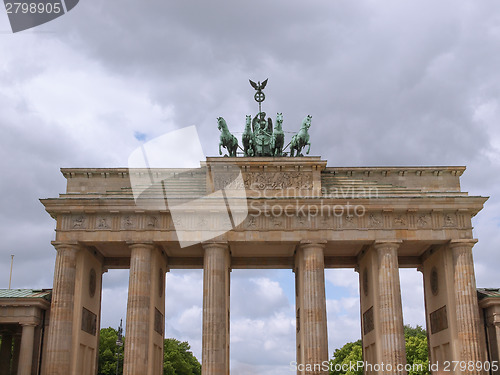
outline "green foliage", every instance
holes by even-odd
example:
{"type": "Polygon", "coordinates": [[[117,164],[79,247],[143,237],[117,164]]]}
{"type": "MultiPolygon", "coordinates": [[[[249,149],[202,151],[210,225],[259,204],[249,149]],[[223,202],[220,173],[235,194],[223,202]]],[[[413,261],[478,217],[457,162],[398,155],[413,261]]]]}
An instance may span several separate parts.
{"type": "Polygon", "coordinates": [[[172,338],[164,340],[164,367],[163,375],[201,375],[201,365],[191,351],[188,342],[181,342],[172,338]]]}
{"type": "MultiPolygon", "coordinates": [[[[173,339],[164,339],[164,356],[163,375],[201,375],[201,365],[196,358],[191,352],[189,342],[183,342],[173,339]]],[[[111,328],[105,328],[100,330],[98,373],[100,375],[116,375],[117,351],[119,351],[119,365],[118,374],[123,374],[123,347],[118,347],[116,343],[118,335],[116,329],[111,328]]],[[[123,337],[123,342],[125,341],[125,337],[123,337]]]]}
{"type": "Polygon", "coordinates": [[[409,325],[405,325],[404,329],[406,346],[406,355],[407,363],[413,365],[413,370],[408,371],[408,375],[426,375],[430,374],[428,367],[428,347],[426,330],[418,325],[414,328],[410,327],[409,325]],[[415,366],[419,364],[422,365],[420,370],[415,366]]]}
{"type": "Polygon", "coordinates": [[[100,329],[99,348],[98,375],[116,375],[117,357],[117,350],[119,354],[119,363],[118,374],[123,374],[123,347],[118,347],[116,343],[118,336],[117,331],[113,328],[109,327],[109,328],[100,329]]]}
{"type": "Polygon", "coordinates": [[[409,325],[405,325],[404,327],[404,331],[405,339],[409,337],[427,338],[426,330],[422,327],[418,325],[414,328],[409,325]]]}
{"type": "Polygon", "coordinates": [[[333,359],[330,360],[330,368],[331,370],[330,375],[363,375],[362,367],[358,368],[354,365],[358,363],[356,362],[362,361],[362,343],[360,339],[358,341],[345,344],[342,348],[335,350],[334,354],[333,359]],[[346,369],[348,371],[342,371],[342,369],[346,369]]]}
{"type": "MultiPolygon", "coordinates": [[[[428,350],[426,330],[420,326],[412,327],[406,324],[404,331],[406,345],[407,363],[412,365],[412,370],[408,371],[408,375],[429,375],[428,364],[428,350]],[[417,370],[420,363],[422,370],[417,370]]],[[[362,356],[362,343],[360,339],[358,341],[345,344],[342,348],[335,350],[333,357],[330,361],[330,375],[363,375],[362,369],[358,369],[354,366],[349,370],[349,363],[355,364],[359,361],[363,361],[362,356]],[[347,371],[340,371],[342,364],[347,371]]]]}

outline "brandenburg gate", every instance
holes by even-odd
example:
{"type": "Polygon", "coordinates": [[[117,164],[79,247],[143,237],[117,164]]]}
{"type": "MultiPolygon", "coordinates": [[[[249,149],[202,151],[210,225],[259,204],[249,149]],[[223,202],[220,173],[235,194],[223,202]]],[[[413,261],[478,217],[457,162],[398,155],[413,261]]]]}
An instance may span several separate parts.
{"type": "MultiPolygon", "coordinates": [[[[417,268],[422,272],[431,362],[485,360],[476,293],[472,249],[476,241],[472,234],[471,218],[481,210],[487,198],[470,196],[460,190],[460,179],[465,167],[327,167],[327,162],[318,157],[210,157],[196,169],[61,169],[67,180],[67,190],[57,198],[41,200],[46,209],[57,222],[54,246],[57,251],[50,323],[44,365],[44,374],[95,374],[97,364],[102,273],[109,269],[130,268],[126,329],[124,375],[162,374],[165,300],[165,274],[171,269],[203,269],[203,317],[202,370],[204,375],[229,374],[230,278],[232,268],[288,268],[296,274],[296,360],[298,364],[315,365],[328,359],[324,268],[353,268],[359,272],[363,350],[365,362],[397,365],[405,363],[405,346],[399,274],[399,267],[417,268]],[[131,181],[142,187],[140,197],[135,199],[131,181]]],[[[322,370],[304,367],[300,374],[324,374],[322,370]]]]}
{"type": "MultiPolygon", "coordinates": [[[[57,251],[51,309],[43,372],[47,375],[97,374],[102,274],[109,269],[130,268],[124,361],[124,375],[162,375],[165,316],[165,274],[171,269],[203,269],[202,375],[229,375],[230,277],[232,268],[286,268],[295,272],[296,309],[296,358],[298,374],[328,374],[323,365],[329,360],[324,268],[353,268],[359,273],[361,334],[365,362],[385,366],[381,371],[365,368],[365,373],[405,374],[406,357],[399,273],[399,267],[416,268],[422,272],[430,359],[438,368],[434,373],[442,373],[443,361],[485,362],[484,334],[481,330],[472,255],[474,243],[471,220],[482,208],[486,198],[471,196],[460,190],[460,178],[466,167],[327,167],[327,162],[319,157],[303,156],[302,149],[310,145],[308,132],[312,117],[305,118],[298,133],[291,138],[289,156],[284,151],[283,114],[277,113],[275,126],[261,109],[266,81],[251,82],[260,109],[255,117],[247,116],[241,148],[222,117],[217,118],[220,135],[219,154],[226,147],[228,157],[209,157],[194,169],[152,168],[144,145],[132,154],[128,168],[90,169],[61,169],[68,182],[66,192],[57,198],[41,200],[47,211],[57,221],[54,245],[57,251]],[[243,151],[243,157],[237,157],[238,147],[243,151]]],[[[189,150],[195,135],[175,141],[189,150]]],[[[167,149],[158,139],[149,145],[161,154],[167,149]]],[[[485,373],[468,367],[464,375],[485,373]]]]}

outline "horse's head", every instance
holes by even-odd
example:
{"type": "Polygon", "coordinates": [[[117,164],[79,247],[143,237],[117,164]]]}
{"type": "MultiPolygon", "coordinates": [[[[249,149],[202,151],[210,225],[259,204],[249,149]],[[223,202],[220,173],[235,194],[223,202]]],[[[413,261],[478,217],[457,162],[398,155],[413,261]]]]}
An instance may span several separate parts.
{"type": "Polygon", "coordinates": [[[226,123],[223,117],[219,117],[217,118],[218,124],[218,129],[221,131],[225,128],[227,127],[226,123]]]}
{"type": "Polygon", "coordinates": [[[306,129],[306,130],[310,128],[311,124],[312,117],[311,115],[307,115],[302,124],[302,127],[306,129]]]}
{"type": "Polygon", "coordinates": [[[246,126],[249,127],[250,127],[252,119],[252,116],[250,115],[246,115],[246,126]]]}
{"type": "Polygon", "coordinates": [[[275,128],[279,130],[281,130],[281,128],[283,121],[283,117],[282,113],[277,113],[275,128]]]}

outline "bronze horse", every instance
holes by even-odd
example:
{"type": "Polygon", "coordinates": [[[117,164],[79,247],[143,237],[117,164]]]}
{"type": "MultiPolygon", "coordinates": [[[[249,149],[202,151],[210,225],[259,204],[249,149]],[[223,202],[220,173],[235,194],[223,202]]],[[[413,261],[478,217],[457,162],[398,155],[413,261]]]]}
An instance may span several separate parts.
{"type": "Polygon", "coordinates": [[[222,155],[221,146],[227,149],[230,157],[236,157],[236,153],[238,146],[238,141],[236,137],[229,132],[226,122],[222,117],[217,117],[218,125],[218,129],[221,131],[219,147],[219,154],[222,155]]]}

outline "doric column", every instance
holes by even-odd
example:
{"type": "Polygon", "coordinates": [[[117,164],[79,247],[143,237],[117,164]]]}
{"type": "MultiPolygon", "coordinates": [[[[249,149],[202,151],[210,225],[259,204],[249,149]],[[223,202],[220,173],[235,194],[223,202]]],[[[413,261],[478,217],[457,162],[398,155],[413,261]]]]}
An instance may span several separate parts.
{"type": "Polygon", "coordinates": [[[395,242],[377,242],[374,246],[377,252],[378,262],[378,288],[380,332],[380,353],[382,362],[387,366],[389,365],[393,368],[391,374],[406,374],[406,371],[402,370],[398,371],[397,366],[406,364],[406,358],[404,330],[400,285],[398,258],[398,249],[401,243],[395,242]]]}
{"type": "Polygon", "coordinates": [[[202,375],[229,375],[229,300],[228,296],[229,290],[229,280],[230,262],[229,249],[227,244],[217,243],[208,243],[203,245],[204,251],[204,277],[203,300],[203,322],[202,345],[202,375]]]}
{"type": "Polygon", "coordinates": [[[54,243],[57,252],[53,287],[49,330],[48,328],[46,369],[44,373],[52,375],[66,375],[70,374],[72,343],[73,319],[76,266],[76,257],[80,247],[76,244],[64,243],[54,243]]]}
{"type": "MultiPolygon", "coordinates": [[[[500,323],[496,321],[493,325],[492,330],[492,336],[490,340],[490,345],[495,346],[491,348],[491,355],[492,353],[490,360],[498,360],[500,356],[500,323]]],[[[495,372],[492,373],[495,375],[499,375],[500,373],[500,369],[499,369],[495,372]]]]}
{"type": "Polygon", "coordinates": [[[301,340],[300,357],[297,361],[299,365],[306,370],[302,373],[307,375],[328,374],[328,371],[322,371],[321,365],[324,361],[328,361],[328,349],[327,326],[325,285],[324,268],[324,243],[301,243],[297,251],[296,258],[296,274],[298,291],[297,296],[299,309],[297,323],[299,325],[298,329],[301,340]]]}
{"type": "MultiPolygon", "coordinates": [[[[472,248],[477,240],[457,240],[451,242],[450,245],[452,252],[454,267],[454,283],[455,299],[457,330],[459,342],[460,360],[467,363],[471,361],[475,363],[483,361],[483,354],[480,331],[480,319],[479,314],[472,252],[472,248]]],[[[484,374],[480,370],[467,371],[467,374],[484,374]]]]}
{"type": "Polygon", "coordinates": [[[2,334],[2,339],[0,351],[0,375],[10,375],[11,350],[12,348],[12,333],[8,331],[4,331],[2,334]]]}
{"type": "Polygon", "coordinates": [[[33,352],[34,344],[34,340],[35,328],[36,324],[22,324],[22,332],[20,352],[18,370],[17,375],[30,375],[32,371],[33,352]]]}
{"type": "Polygon", "coordinates": [[[124,375],[144,375],[148,374],[148,362],[150,334],[150,315],[151,297],[150,293],[151,283],[151,278],[155,276],[151,274],[151,268],[154,245],[143,243],[130,244],[131,253],[128,296],[124,364],[123,371],[124,375]]]}

